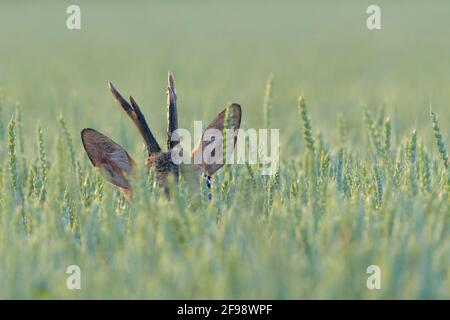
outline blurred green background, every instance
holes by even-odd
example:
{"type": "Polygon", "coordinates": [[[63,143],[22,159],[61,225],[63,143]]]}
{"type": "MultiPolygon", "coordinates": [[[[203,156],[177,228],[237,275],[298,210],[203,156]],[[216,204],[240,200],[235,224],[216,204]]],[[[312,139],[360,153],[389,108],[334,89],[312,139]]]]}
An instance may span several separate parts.
{"type": "Polygon", "coordinates": [[[449,187],[448,164],[438,152],[429,113],[430,101],[438,117],[443,141],[449,144],[450,94],[450,1],[375,1],[381,8],[382,30],[370,31],[366,28],[366,9],[374,1],[126,1],[75,1],[81,8],[81,31],[66,29],[66,9],[74,1],[0,1],[0,128],[0,298],[355,298],[448,298],[450,285],[449,267],[449,187]],[[128,204],[106,180],[95,174],[81,146],[79,131],[85,127],[94,127],[124,146],[143,165],[142,141],[132,123],[116,105],[106,85],[111,80],[124,95],[134,95],[161,145],[165,143],[167,70],[174,71],[177,87],[180,127],[192,128],[194,119],[208,122],[229,102],[239,102],[243,109],[242,128],[263,127],[263,105],[266,82],[272,73],[274,78],[271,126],[280,129],[281,170],[272,177],[252,176],[243,165],[220,171],[213,180],[213,201],[202,200],[199,210],[187,207],[190,199],[177,188],[173,203],[166,199],[145,175],[139,176],[136,201],[128,204]],[[297,96],[305,95],[311,113],[313,133],[322,132],[329,149],[316,142],[317,155],[305,149],[297,96]],[[65,286],[67,265],[77,263],[83,268],[83,291],[69,291],[65,286]],[[382,268],[383,290],[366,291],[367,266],[376,263],[382,268]],[[341,113],[348,129],[348,138],[344,140],[336,122],[341,113]],[[363,106],[368,106],[379,126],[363,120],[363,106]],[[36,122],[43,124],[43,141],[36,137],[36,122]],[[373,147],[378,137],[384,138],[382,152],[373,147]],[[387,133],[388,115],[392,124],[392,145],[387,133]],[[315,170],[320,164],[321,175],[318,181],[315,170]],[[57,120],[61,113],[68,125],[57,120]]]}
{"type": "MultiPolygon", "coordinates": [[[[112,81],[124,95],[132,94],[141,105],[156,136],[162,141],[165,128],[165,91],[167,70],[173,70],[177,82],[179,101],[180,125],[191,129],[193,119],[208,121],[229,101],[241,102],[244,112],[243,127],[261,127],[264,86],[269,75],[274,74],[274,111],[272,127],[281,128],[282,150],[285,155],[295,155],[302,149],[297,129],[299,124],[296,109],[296,99],[299,94],[305,95],[309,103],[315,127],[328,135],[335,130],[336,113],[341,112],[353,123],[349,134],[359,142],[358,130],[362,123],[362,105],[377,108],[384,105],[393,119],[394,133],[428,124],[428,108],[430,101],[438,114],[447,119],[450,99],[450,40],[450,3],[446,1],[376,1],[381,8],[382,30],[370,31],[366,28],[366,9],[373,1],[171,1],[166,3],[150,1],[76,1],[81,8],[82,30],[76,31],[66,29],[66,9],[73,1],[2,1],[0,13],[0,86],[7,101],[19,100],[26,113],[24,122],[34,128],[34,121],[39,118],[48,130],[56,128],[54,119],[62,112],[70,124],[79,129],[90,125],[117,138],[121,134],[117,126],[132,127],[115,105],[107,89],[107,81],[112,81]]],[[[139,138],[132,132],[128,139],[139,138]]]]}

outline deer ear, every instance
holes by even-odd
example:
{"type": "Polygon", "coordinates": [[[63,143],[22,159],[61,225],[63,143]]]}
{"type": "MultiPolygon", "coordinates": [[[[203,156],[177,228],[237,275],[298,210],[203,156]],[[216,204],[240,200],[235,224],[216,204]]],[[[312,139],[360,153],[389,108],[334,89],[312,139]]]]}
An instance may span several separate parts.
{"type": "MultiPolygon", "coordinates": [[[[208,126],[203,133],[201,139],[194,150],[192,150],[192,155],[195,159],[202,158],[201,169],[206,175],[210,176],[219,170],[224,165],[223,154],[224,153],[223,146],[223,133],[225,124],[225,120],[228,108],[225,108],[208,126]],[[216,158],[222,159],[218,163],[213,159],[216,158]]],[[[241,117],[241,108],[239,104],[234,103],[229,106],[230,118],[230,127],[226,129],[231,129],[235,130],[233,137],[233,148],[235,147],[237,139],[237,131],[240,127],[241,117]]]]}
{"type": "Polygon", "coordinates": [[[122,147],[106,136],[93,129],[88,128],[81,131],[81,138],[86,152],[94,167],[102,172],[102,173],[108,181],[117,186],[120,190],[127,198],[131,198],[131,188],[126,176],[132,174],[135,163],[134,161],[122,147]]]}

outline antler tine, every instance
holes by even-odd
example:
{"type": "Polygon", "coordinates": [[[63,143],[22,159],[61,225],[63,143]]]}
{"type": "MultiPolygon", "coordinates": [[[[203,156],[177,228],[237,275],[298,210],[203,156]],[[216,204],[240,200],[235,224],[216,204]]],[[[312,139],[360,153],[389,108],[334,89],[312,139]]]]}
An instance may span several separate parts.
{"type": "Polygon", "coordinates": [[[149,154],[160,152],[161,150],[157,142],[148,126],[144,116],[141,111],[136,102],[132,97],[130,97],[131,105],[122,96],[116,89],[110,81],[109,83],[109,87],[115,99],[126,113],[127,113],[138,128],[145,141],[149,154]]]}
{"type": "Polygon", "coordinates": [[[130,116],[132,116],[133,110],[133,109],[127,100],[126,101],[113,85],[111,82],[108,82],[108,85],[111,92],[116,100],[126,113],[130,116]]]}
{"type": "Polygon", "coordinates": [[[168,73],[168,87],[172,88],[174,93],[176,94],[176,90],[174,78],[173,74],[170,70],[168,73]]]}
{"type": "Polygon", "coordinates": [[[132,96],[130,96],[130,101],[137,119],[137,121],[135,122],[139,129],[145,140],[149,150],[149,154],[153,153],[157,153],[161,151],[161,149],[158,143],[154,137],[149,127],[148,126],[144,116],[136,102],[132,96]]]}
{"type": "Polygon", "coordinates": [[[177,106],[176,105],[177,100],[175,84],[173,74],[170,70],[168,73],[167,103],[167,146],[169,150],[173,148],[178,142],[176,141],[172,141],[172,135],[178,128],[177,106]]]}

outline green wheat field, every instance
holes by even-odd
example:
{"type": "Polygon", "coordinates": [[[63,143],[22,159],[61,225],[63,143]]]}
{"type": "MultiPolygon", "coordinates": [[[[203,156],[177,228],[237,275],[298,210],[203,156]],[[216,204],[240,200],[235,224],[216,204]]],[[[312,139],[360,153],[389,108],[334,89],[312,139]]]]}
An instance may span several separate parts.
{"type": "Polygon", "coordinates": [[[0,299],[314,299],[450,299],[450,176],[448,154],[450,147],[450,3],[446,1],[380,1],[382,30],[368,31],[366,7],[373,1],[291,1],[178,1],[162,2],[76,1],[81,9],[81,30],[66,29],[68,1],[1,1],[0,11],[0,299]],[[137,99],[156,138],[164,146],[166,131],[166,72],[172,69],[177,83],[179,127],[193,129],[193,120],[211,121],[230,101],[242,104],[242,128],[280,128],[280,169],[272,176],[260,176],[258,165],[229,165],[212,179],[212,200],[208,202],[205,189],[197,198],[187,194],[185,183],[171,184],[171,201],[155,186],[154,175],[144,173],[145,152],[140,134],[110,95],[106,82],[112,81],[123,94],[137,99]],[[135,196],[130,203],[93,168],[81,144],[80,131],[86,127],[93,127],[121,144],[143,168],[134,182],[135,196]],[[68,290],[66,268],[77,264],[81,271],[81,290],[68,290]],[[378,265],[381,271],[381,290],[369,290],[366,284],[369,265],[378,265]]]}

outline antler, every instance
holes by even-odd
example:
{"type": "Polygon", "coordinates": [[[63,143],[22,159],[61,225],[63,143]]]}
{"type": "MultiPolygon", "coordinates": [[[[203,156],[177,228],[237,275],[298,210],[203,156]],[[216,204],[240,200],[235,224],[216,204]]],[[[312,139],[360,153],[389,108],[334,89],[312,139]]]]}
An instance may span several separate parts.
{"type": "Polygon", "coordinates": [[[153,153],[157,153],[161,151],[161,149],[158,144],[146,122],[145,118],[139,107],[134,99],[130,95],[131,106],[116,89],[110,81],[109,84],[109,88],[113,95],[116,100],[125,112],[127,113],[138,128],[140,132],[143,137],[147,147],[149,155],[153,153]]]}
{"type": "Polygon", "coordinates": [[[168,74],[167,102],[167,146],[170,151],[179,141],[172,141],[172,135],[177,128],[178,130],[177,108],[176,104],[177,100],[175,84],[173,75],[171,71],[169,71],[168,74]]]}

